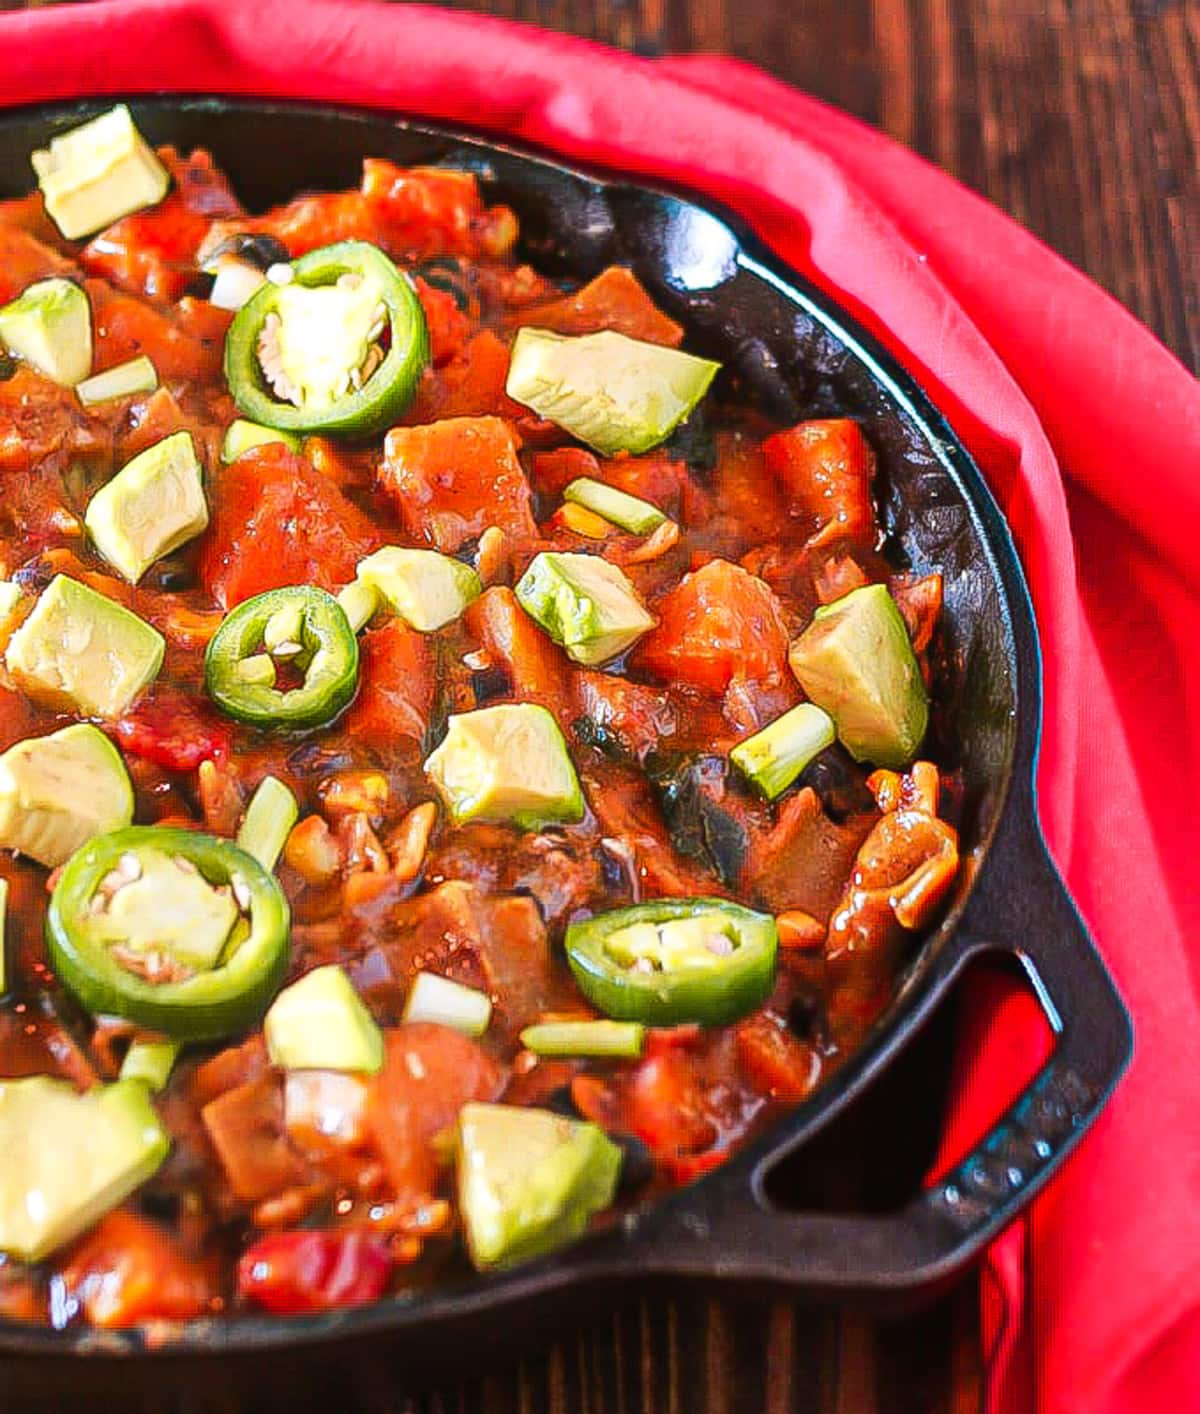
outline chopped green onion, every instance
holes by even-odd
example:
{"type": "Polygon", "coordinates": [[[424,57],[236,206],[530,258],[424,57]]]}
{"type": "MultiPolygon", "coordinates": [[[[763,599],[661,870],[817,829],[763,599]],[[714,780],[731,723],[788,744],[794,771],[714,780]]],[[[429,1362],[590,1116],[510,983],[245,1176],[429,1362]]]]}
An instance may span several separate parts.
{"type": "Polygon", "coordinates": [[[154,364],[148,356],[141,355],[83,380],[77,384],[75,390],[82,406],[89,407],[118,398],[152,392],[158,387],[158,375],[154,364]]]}
{"type": "Polygon", "coordinates": [[[254,448],[275,443],[281,443],[294,452],[300,449],[300,438],[293,434],[260,425],[244,419],[236,419],[228,428],[222,445],[221,460],[225,463],[233,462],[246,452],[254,448]]]}
{"type": "Polygon", "coordinates": [[[833,718],[812,703],[802,703],[774,721],[757,733],[739,743],[730,753],[731,762],[772,801],[792,784],[813,759],[835,740],[836,733],[833,718]]]}
{"type": "Polygon", "coordinates": [[[521,1043],[527,1049],[541,1056],[576,1057],[639,1057],[642,1051],[645,1029],[641,1023],[605,1020],[546,1022],[527,1027],[520,1034],[521,1043]]]}
{"type": "Polygon", "coordinates": [[[564,500],[580,505],[623,529],[636,534],[648,534],[668,519],[665,514],[652,504],[594,479],[584,477],[572,481],[563,492],[564,500]]]}
{"type": "Polygon", "coordinates": [[[344,587],[337,596],[337,602],[344,612],[353,630],[357,632],[366,626],[377,610],[379,603],[379,595],[375,588],[361,579],[357,578],[344,587]]]}
{"type": "Polygon", "coordinates": [[[267,776],[261,781],[246,810],[236,842],[239,847],[251,855],[268,871],[274,868],[299,814],[298,804],[291,790],[275,777],[267,776]]]}
{"type": "Polygon", "coordinates": [[[9,887],[7,879],[0,879],[0,997],[8,991],[7,958],[7,906],[9,887]]]}
{"type": "Polygon", "coordinates": [[[146,1082],[151,1090],[160,1091],[165,1087],[181,1047],[178,1043],[170,1041],[149,1042],[136,1040],[130,1047],[121,1066],[119,1077],[122,1081],[136,1079],[146,1082]]]}
{"type": "Polygon", "coordinates": [[[432,1022],[448,1026],[472,1037],[479,1037],[488,1029],[493,1003],[485,993],[433,973],[419,972],[414,978],[404,1009],[403,1020],[407,1022],[432,1022]]]}

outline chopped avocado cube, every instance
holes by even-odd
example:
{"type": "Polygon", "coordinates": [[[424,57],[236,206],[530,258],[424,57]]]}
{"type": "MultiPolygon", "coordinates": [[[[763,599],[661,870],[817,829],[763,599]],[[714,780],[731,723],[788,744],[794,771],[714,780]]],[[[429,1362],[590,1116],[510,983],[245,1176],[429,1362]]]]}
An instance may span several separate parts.
{"type": "Polygon", "coordinates": [[[68,1081],[43,1076],[0,1080],[0,1148],[5,1160],[0,1166],[0,1251],[25,1262],[38,1262],[79,1235],[119,1204],[156,1171],[169,1151],[170,1141],[153,1108],[145,1084],[127,1081],[94,1088],[80,1095],[68,1081]]]}
{"type": "Polygon", "coordinates": [[[651,503],[591,478],[584,477],[573,480],[564,490],[563,497],[565,502],[583,507],[622,529],[638,535],[649,534],[668,519],[664,513],[651,503]]]}
{"type": "Polygon", "coordinates": [[[121,874],[108,894],[107,908],[89,914],[79,925],[106,948],[118,946],[126,953],[141,958],[157,950],[192,972],[212,970],[220,960],[240,912],[230,887],[212,885],[184,856],[171,856],[159,849],[145,848],[121,856],[121,874]]]}
{"type": "Polygon", "coordinates": [[[542,552],[534,557],[515,589],[516,598],[525,609],[574,660],[586,666],[595,666],[621,654],[655,625],[655,619],[646,609],[623,571],[598,556],[573,553],[542,552]]]}
{"type": "Polygon", "coordinates": [[[91,838],[131,824],[135,795],[121,755],[103,732],[91,724],[75,724],[46,736],[22,740],[0,755],[0,847],[14,849],[53,869],[66,860],[91,838]]]}
{"type": "Polygon", "coordinates": [[[506,387],[508,395],[606,455],[644,452],[662,442],[702,399],[721,364],[670,348],[635,340],[610,330],[574,337],[529,327],[520,329],[514,342],[506,387]]]}
{"type": "Polygon", "coordinates": [[[482,592],[482,584],[475,570],[461,561],[432,550],[388,546],[359,562],[357,577],[375,590],[388,608],[413,628],[423,632],[432,632],[455,620],[482,592]]]}
{"type": "Polygon", "coordinates": [[[421,971],[414,977],[405,1003],[403,1018],[404,1022],[430,1022],[448,1026],[472,1037],[482,1036],[489,1026],[493,1003],[486,993],[433,973],[421,971]]]}
{"type": "Polygon", "coordinates": [[[583,813],[583,794],[563,736],[551,712],[539,705],[525,703],[499,705],[449,717],[446,737],[425,762],[425,771],[442,797],[456,825],[474,819],[514,822],[523,828],[536,829],[553,822],[581,820],[583,813]]]}
{"type": "Polygon", "coordinates": [[[458,1125],[457,1180],[459,1206],[472,1263],[481,1270],[511,1265],[551,1251],[583,1235],[591,1216],[612,1204],[621,1165],[621,1151],[598,1126],[534,1108],[469,1102],[460,1112],[458,1125]]]}
{"type": "Polygon", "coordinates": [[[4,660],[17,685],[42,704],[81,715],[111,718],[120,717],[161,669],[166,643],[160,634],[135,614],[83,584],[60,574],[45,588],[29,616],[10,639],[4,660]]]}
{"type": "Polygon", "coordinates": [[[927,694],[904,621],[885,584],[871,584],[854,590],[838,600],[817,610],[809,626],[790,648],[789,663],[809,698],[833,717],[839,738],[855,759],[890,768],[901,768],[913,759],[927,730],[929,710],[927,694]]]}
{"type": "Polygon", "coordinates": [[[159,202],[166,194],[171,181],[167,170],[141,136],[126,105],[121,104],[94,119],[53,138],[47,149],[34,151],[31,160],[44,197],[46,210],[67,240],[83,239],[131,213],[159,202]]]}
{"type": "Polygon", "coordinates": [[[87,378],[92,367],[92,338],[90,305],[84,289],[67,279],[55,277],[30,284],[17,299],[0,309],[0,340],[7,349],[56,383],[70,387],[87,378]]]}
{"type": "Polygon", "coordinates": [[[379,1029],[342,968],[331,964],[309,972],[279,994],[264,1018],[264,1034],[272,1064],[288,1070],[316,1069],[374,1073],[383,1067],[383,1040],[379,1029]]]}
{"type": "Polygon", "coordinates": [[[114,399],[152,392],[158,387],[158,377],[156,367],[148,356],[141,355],[77,383],[76,393],[83,407],[91,407],[114,399]]]}
{"type": "Polygon", "coordinates": [[[297,435],[266,427],[244,419],[236,419],[227,429],[223,443],[221,455],[222,462],[229,463],[234,461],[253,448],[277,442],[283,444],[292,451],[299,451],[300,439],[297,435]]]}
{"type": "Polygon", "coordinates": [[[818,754],[833,743],[836,733],[833,721],[827,713],[812,703],[801,703],[737,745],[730,753],[730,759],[750,782],[757,786],[769,800],[773,800],[791,785],[818,754]]]}
{"type": "Polygon", "coordinates": [[[86,511],[85,524],[99,552],[131,583],[136,583],[149,566],[204,531],[209,519],[201,469],[190,432],[180,431],[158,441],[137,455],[94,495],[86,511]]]}

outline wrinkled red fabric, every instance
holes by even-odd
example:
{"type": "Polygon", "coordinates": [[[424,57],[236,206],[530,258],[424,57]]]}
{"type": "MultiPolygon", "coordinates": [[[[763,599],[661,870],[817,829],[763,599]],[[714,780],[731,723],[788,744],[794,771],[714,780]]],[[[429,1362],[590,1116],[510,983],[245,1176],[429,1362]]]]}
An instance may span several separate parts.
{"type": "MultiPolygon", "coordinates": [[[[1200,675],[1189,671],[1200,624],[1200,574],[1191,544],[1200,526],[1200,390],[1193,377],[1120,306],[999,212],[885,137],[735,61],[702,57],[646,61],[526,27],[454,12],[341,0],[102,0],[90,5],[0,16],[0,94],[4,103],[156,90],[306,97],[374,106],[505,135],[575,160],[650,176],[717,198],[739,212],[781,256],[832,292],[891,347],[938,401],[983,467],[1016,534],[1044,639],[1046,703],[1039,806],[1049,844],[1133,1012],[1137,1036],[1134,1064],[1092,1134],[1025,1220],[996,1243],[981,1277],[991,1410],[1133,1414],[1200,1407],[1200,1054],[1196,937],[1200,937],[1200,836],[1190,799],[1200,787],[1200,675]]],[[[1044,1038],[1029,1000],[985,988],[972,999],[970,1044],[956,1081],[948,1148],[986,1128],[1013,1068],[1028,1069],[1044,1038]]]]}

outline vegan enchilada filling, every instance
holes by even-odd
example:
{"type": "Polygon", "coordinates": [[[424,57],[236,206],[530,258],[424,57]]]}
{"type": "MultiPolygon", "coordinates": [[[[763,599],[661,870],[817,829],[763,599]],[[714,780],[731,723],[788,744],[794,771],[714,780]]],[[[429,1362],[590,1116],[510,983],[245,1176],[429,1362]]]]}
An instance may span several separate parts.
{"type": "Polygon", "coordinates": [[[517,219],[469,173],[365,159],[360,186],[250,214],[206,153],[154,149],[120,105],[31,155],[38,192],[0,203],[0,915],[0,1318],[114,1328],[253,1310],[290,1314],[359,1305],[548,1254],[713,1168],[815,1091],[860,1043],[890,1001],[914,938],[934,923],[958,872],[955,786],[930,759],[930,690],[942,577],[896,567],[874,503],[875,458],[863,424],[827,414],[783,427],[766,420],[732,370],[706,356],[624,265],[573,286],[524,263],[517,219]]]}

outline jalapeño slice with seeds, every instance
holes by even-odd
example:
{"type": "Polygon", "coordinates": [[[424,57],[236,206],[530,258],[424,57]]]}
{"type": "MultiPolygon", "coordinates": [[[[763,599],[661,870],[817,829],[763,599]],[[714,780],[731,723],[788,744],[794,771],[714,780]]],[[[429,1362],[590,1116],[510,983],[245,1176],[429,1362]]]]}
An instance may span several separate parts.
{"type": "Polygon", "coordinates": [[[239,721],[263,728],[303,729],[330,724],[352,699],[357,684],[359,653],[356,635],[344,611],[333,596],[314,586],[293,586],[265,592],[239,605],[228,614],[209,643],[205,658],[205,682],[208,693],[224,712],[239,721]]]}
{"type": "Polygon", "coordinates": [[[778,938],[774,918],[719,898],[669,898],[610,911],[568,925],[565,942],[567,957],[578,987],[592,1004],[610,1018],[658,1027],[692,1023],[715,1027],[737,1019],[763,1004],[774,986],[778,938]]]}
{"type": "Polygon", "coordinates": [[[365,241],[346,241],[315,250],[286,265],[277,268],[239,310],[226,336],[224,368],[231,395],[247,418],[260,425],[293,433],[316,432],[366,438],[389,427],[409,405],[429,357],[429,338],[422,305],[411,282],[380,249],[365,241]]]}
{"type": "Polygon", "coordinates": [[[237,1032],[258,1021],[284,977],[288,958],[289,908],[279,883],[254,858],[229,841],[189,830],[157,826],[134,826],[94,838],[69,859],[52,894],[47,915],[46,934],[51,963],[62,982],[92,1014],[115,1014],[178,1041],[214,1040],[237,1032]]]}

